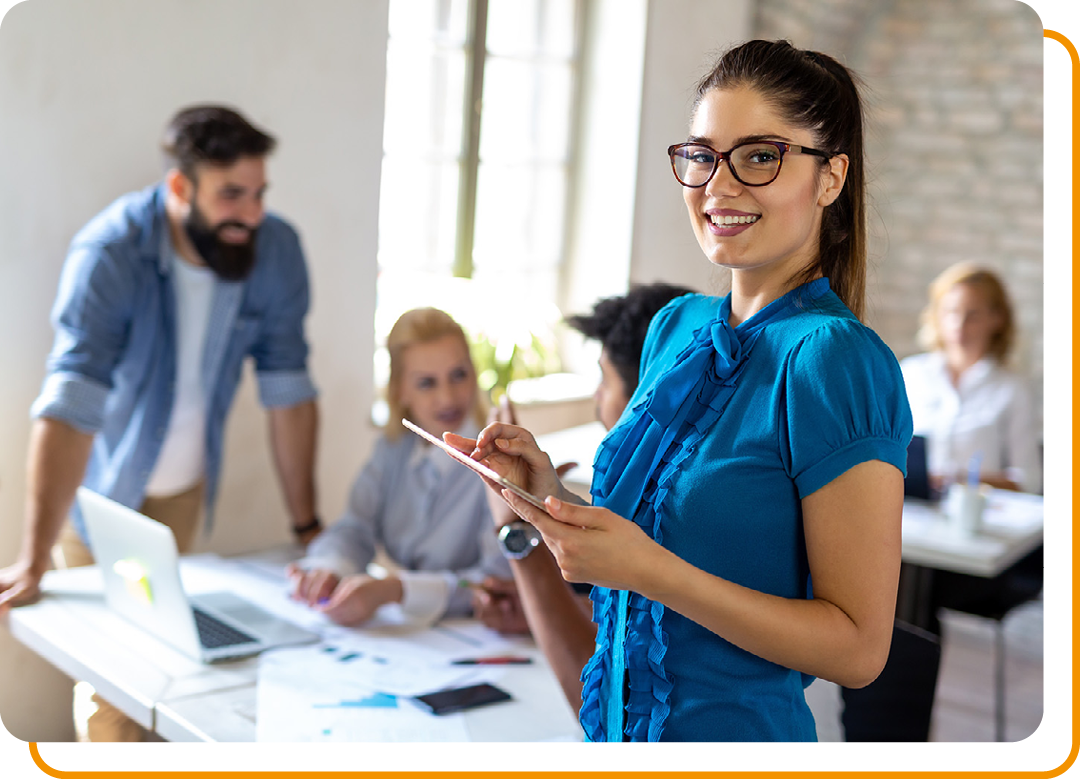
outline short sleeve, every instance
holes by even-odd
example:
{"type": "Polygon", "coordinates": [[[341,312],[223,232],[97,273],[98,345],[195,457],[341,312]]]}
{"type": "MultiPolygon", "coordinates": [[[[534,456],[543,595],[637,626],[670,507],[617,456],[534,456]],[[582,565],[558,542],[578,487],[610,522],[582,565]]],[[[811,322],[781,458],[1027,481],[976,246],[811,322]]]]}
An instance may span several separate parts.
{"type": "Polygon", "coordinates": [[[906,456],[912,433],[912,418],[900,369],[894,355],[872,331],[854,320],[836,320],[805,336],[790,353],[784,367],[785,394],[780,428],[780,453],[801,498],[805,498],[859,463],[876,460],[889,463],[906,475],[906,456]]]}

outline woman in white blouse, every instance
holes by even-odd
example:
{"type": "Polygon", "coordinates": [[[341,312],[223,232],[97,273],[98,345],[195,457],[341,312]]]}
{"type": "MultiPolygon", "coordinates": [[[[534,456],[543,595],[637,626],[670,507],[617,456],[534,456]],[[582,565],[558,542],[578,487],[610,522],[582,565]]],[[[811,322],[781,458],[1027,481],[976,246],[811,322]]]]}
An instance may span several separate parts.
{"type": "Polygon", "coordinates": [[[929,287],[929,305],[923,312],[920,340],[933,351],[906,358],[901,364],[913,417],[915,434],[927,437],[929,471],[938,489],[953,482],[966,480],[969,468],[977,464],[980,481],[995,487],[1038,493],[1041,486],[1041,463],[1032,397],[1025,380],[1006,368],[1015,337],[1014,316],[1003,284],[992,271],[963,262],[946,269],[929,287]]]}

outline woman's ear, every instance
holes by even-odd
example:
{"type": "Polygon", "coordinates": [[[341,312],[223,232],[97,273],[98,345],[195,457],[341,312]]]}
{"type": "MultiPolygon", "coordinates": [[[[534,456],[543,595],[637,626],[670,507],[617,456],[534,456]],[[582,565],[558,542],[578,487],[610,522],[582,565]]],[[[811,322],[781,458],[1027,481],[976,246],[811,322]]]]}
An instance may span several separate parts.
{"type": "Polygon", "coordinates": [[[839,196],[843,188],[850,160],[846,154],[839,154],[830,158],[828,170],[823,173],[823,180],[824,187],[818,199],[818,205],[825,207],[831,205],[839,196]]]}

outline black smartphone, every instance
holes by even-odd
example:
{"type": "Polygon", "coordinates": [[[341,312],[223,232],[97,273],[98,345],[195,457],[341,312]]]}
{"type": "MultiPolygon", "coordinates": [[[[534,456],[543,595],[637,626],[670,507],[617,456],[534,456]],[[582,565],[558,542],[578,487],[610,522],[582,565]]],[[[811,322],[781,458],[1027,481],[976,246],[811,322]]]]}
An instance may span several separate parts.
{"type": "Polygon", "coordinates": [[[416,704],[436,715],[440,715],[498,702],[510,700],[511,696],[505,691],[491,684],[484,683],[470,686],[446,690],[415,696],[412,699],[416,704]]]}

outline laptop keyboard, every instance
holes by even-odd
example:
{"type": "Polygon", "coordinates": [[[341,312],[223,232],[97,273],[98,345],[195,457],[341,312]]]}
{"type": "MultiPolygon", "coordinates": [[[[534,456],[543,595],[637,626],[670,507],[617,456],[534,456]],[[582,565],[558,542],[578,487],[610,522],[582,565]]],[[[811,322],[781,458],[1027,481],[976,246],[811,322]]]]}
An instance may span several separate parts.
{"type": "Polygon", "coordinates": [[[197,607],[193,607],[196,626],[202,646],[208,649],[247,643],[255,643],[256,639],[251,636],[224,623],[197,607]]]}

